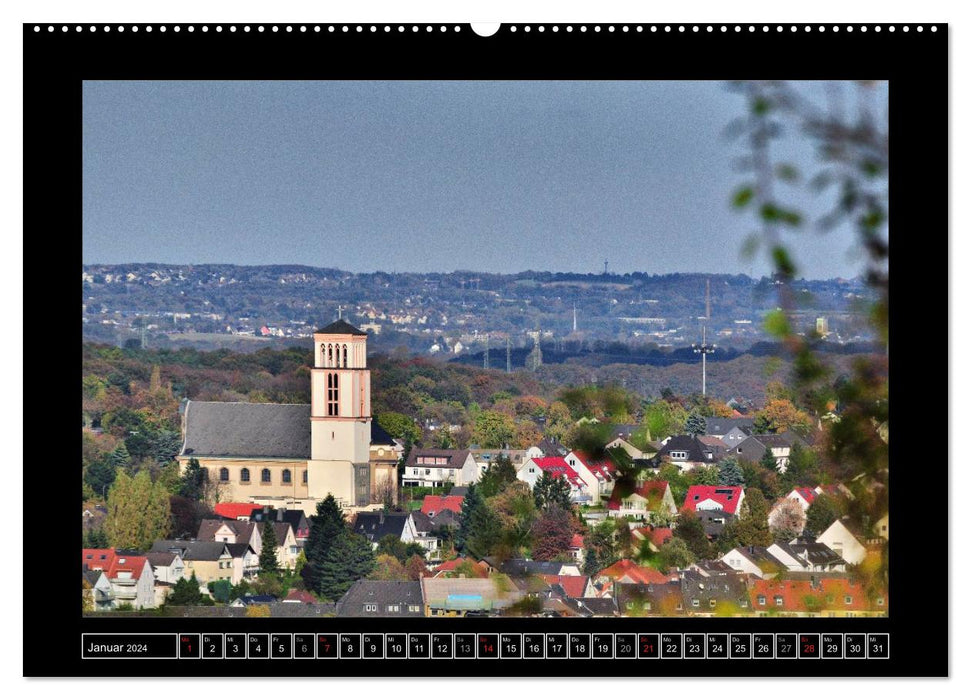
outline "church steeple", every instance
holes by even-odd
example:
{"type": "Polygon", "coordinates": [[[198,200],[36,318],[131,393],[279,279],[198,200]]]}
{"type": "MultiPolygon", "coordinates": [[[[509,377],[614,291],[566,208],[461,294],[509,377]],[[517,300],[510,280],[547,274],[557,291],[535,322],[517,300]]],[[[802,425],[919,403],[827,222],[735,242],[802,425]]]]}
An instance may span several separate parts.
{"type": "Polygon", "coordinates": [[[367,470],[371,432],[370,372],[367,368],[366,342],[368,335],[341,318],[314,333],[314,366],[311,372],[311,458],[308,464],[309,478],[308,489],[311,496],[322,498],[331,493],[348,505],[366,505],[369,499],[367,470]]]}

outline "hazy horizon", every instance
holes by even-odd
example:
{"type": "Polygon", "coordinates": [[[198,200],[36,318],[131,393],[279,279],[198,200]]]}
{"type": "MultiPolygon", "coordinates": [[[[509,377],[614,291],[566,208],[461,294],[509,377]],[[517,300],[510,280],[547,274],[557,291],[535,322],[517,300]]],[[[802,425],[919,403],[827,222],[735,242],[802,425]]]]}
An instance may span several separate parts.
{"type": "MultiPolygon", "coordinates": [[[[605,258],[612,273],[770,275],[773,265],[762,255],[748,261],[740,254],[754,221],[731,210],[731,193],[747,178],[732,166],[745,150],[722,135],[728,122],[745,112],[745,100],[716,81],[265,81],[85,81],[83,88],[83,259],[86,264],[123,264],[132,260],[185,259],[197,264],[304,265],[362,272],[381,270],[425,273],[451,268],[498,272],[510,269],[602,274],[605,258]]],[[[848,224],[822,235],[809,228],[786,237],[801,276],[813,279],[851,278],[861,274],[864,257],[848,224]]],[[[811,172],[815,163],[810,143],[791,136],[773,144],[773,156],[811,172]]],[[[784,196],[813,218],[827,211],[831,202],[795,187],[784,196]]],[[[826,83],[801,83],[807,97],[825,104],[826,83]]],[[[873,96],[886,101],[883,87],[873,96]]]]}

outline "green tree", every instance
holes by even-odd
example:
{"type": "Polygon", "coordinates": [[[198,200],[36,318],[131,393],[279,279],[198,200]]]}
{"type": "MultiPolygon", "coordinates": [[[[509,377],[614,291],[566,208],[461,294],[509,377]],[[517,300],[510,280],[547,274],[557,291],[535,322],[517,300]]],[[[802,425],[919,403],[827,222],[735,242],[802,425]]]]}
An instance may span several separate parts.
{"type": "Polygon", "coordinates": [[[456,536],[456,548],[463,553],[480,559],[492,553],[502,538],[502,524],[498,517],[481,497],[474,484],[469,489],[463,501],[459,527],[456,536]]]}
{"type": "Polygon", "coordinates": [[[317,591],[324,600],[337,601],[356,581],[366,578],[374,569],[376,561],[373,549],[365,537],[351,532],[345,528],[333,541],[320,565],[321,577],[317,591]]]}
{"type": "Polygon", "coordinates": [[[337,537],[347,530],[343,512],[333,495],[329,494],[326,498],[318,503],[316,509],[316,514],[310,517],[310,530],[304,548],[306,563],[300,572],[308,591],[320,592],[324,573],[323,566],[325,560],[333,543],[337,537]]]}
{"type": "Polygon", "coordinates": [[[86,548],[100,549],[109,547],[109,541],[103,529],[93,529],[87,531],[84,536],[83,545],[86,548]]]}
{"type": "Polygon", "coordinates": [[[627,520],[619,517],[615,522],[615,547],[618,556],[622,558],[629,558],[633,552],[633,539],[630,527],[627,520]]]}
{"type": "Polygon", "coordinates": [[[503,454],[499,454],[491,461],[477,484],[480,493],[483,498],[489,498],[496,495],[509,484],[517,480],[516,471],[509,457],[503,454]]]}
{"type": "Polygon", "coordinates": [[[424,556],[425,552],[421,545],[414,542],[405,543],[396,535],[390,534],[380,538],[376,552],[377,555],[388,555],[393,557],[403,564],[411,557],[415,555],[424,556]]]}
{"type": "Polygon", "coordinates": [[[215,601],[220,603],[227,604],[231,602],[232,586],[229,580],[221,579],[221,580],[211,581],[208,587],[215,601]]]}
{"type": "Polygon", "coordinates": [[[696,558],[692,551],[684,540],[679,537],[675,536],[660,546],[658,555],[659,563],[662,570],[667,570],[671,568],[676,568],[680,569],[686,567],[692,563],[696,558]]]}
{"type": "Polygon", "coordinates": [[[197,501],[202,501],[206,493],[208,478],[208,471],[202,467],[197,459],[191,458],[188,462],[180,480],[179,495],[186,498],[197,501]]]}
{"type": "Polygon", "coordinates": [[[374,569],[367,577],[372,580],[389,581],[403,581],[410,580],[409,574],[405,567],[398,559],[393,556],[388,554],[378,553],[376,557],[376,564],[374,569]]]}
{"type": "Polygon", "coordinates": [[[493,410],[486,410],[480,412],[474,419],[472,435],[473,442],[485,448],[501,448],[511,443],[514,437],[516,428],[513,418],[505,413],[493,410]]]}
{"type": "Polygon", "coordinates": [[[759,466],[765,470],[770,470],[774,472],[778,472],[778,461],[769,448],[766,449],[759,461],[759,466]]]}
{"type": "Polygon", "coordinates": [[[737,459],[733,457],[728,457],[723,459],[718,463],[719,477],[719,485],[730,486],[745,486],[744,475],[737,459]]]}
{"type": "Polygon", "coordinates": [[[687,412],[677,403],[661,399],[648,404],[645,408],[643,422],[649,434],[655,439],[663,439],[669,436],[682,433],[688,416],[687,412]]]}
{"type": "Polygon", "coordinates": [[[806,513],[806,530],[817,536],[821,534],[834,522],[845,514],[841,501],[827,494],[818,494],[810,505],[806,513]]]}
{"type": "Polygon", "coordinates": [[[402,413],[394,412],[383,412],[376,415],[376,422],[390,435],[395,438],[401,439],[404,443],[413,444],[419,440],[421,436],[421,429],[415,421],[410,417],[402,413]]]}
{"type": "Polygon", "coordinates": [[[583,571],[587,576],[592,575],[613,563],[618,559],[614,543],[615,525],[609,520],[605,520],[592,528],[583,541],[586,551],[583,571]]]}
{"type": "Polygon", "coordinates": [[[674,531],[675,536],[683,540],[696,559],[708,559],[714,555],[714,551],[708,539],[701,521],[697,514],[686,507],[676,516],[674,531]]]}
{"type": "Polygon", "coordinates": [[[112,547],[144,550],[150,548],[153,542],[165,536],[169,529],[170,513],[169,496],[161,484],[153,483],[148,471],[141,471],[134,477],[129,477],[125,472],[120,473],[109,492],[107,506],[108,513],[104,525],[105,532],[112,547]]]}
{"type": "Polygon", "coordinates": [[[124,442],[122,442],[111,452],[108,458],[109,463],[117,473],[118,470],[126,470],[131,466],[132,462],[131,456],[124,442]]]}
{"type": "Polygon", "coordinates": [[[568,512],[572,510],[571,490],[566,478],[544,471],[535,484],[533,490],[534,499],[537,507],[543,510],[553,507],[559,507],[568,512]]]}
{"type": "Polygon", "coordinates": [[[259,557],[259,564],[261,575],[266,574],[275,574],[279,573],[280,568],[277,556],[277,552],[278,542],[272,522],[266,521],[262,529],[262,542],[261,551],[259,557]]]}
{"type": "Polygon", "coordinates": [[[735,529],[739,543],[745,546],[768,546],[772,544],[773,538],[768,521],[768,505],[764,496],[761,491],[755,488],[750,488],[745,490],[745,497],[741,506],[741,513],[735,529]]]}
{"type": "Polygon", "coordinates": [[[704,417],[699,413],[693,410],[688,416],[684,425],[684,432],[689,435],[695,436],[705,434],[706,428],[706,422],[704,417]]]}
{"type": "Polygon", "coordinates": [[[105,496],[107,488],[111,486],[115,480],[117,472],[117,468],[110,459],[96,461],[89,466],[84,477],[85,481],[91,488],[96,497],[100,499],[105,496]]]}
{"type": "Polygon", "coordinates": [[[177,581],[166,601],[166,604],[177,606],[192,606],[202,604],[204,597],[200,590],[199,582],[194,573],[188,580],[184,578],[177,581]]]}

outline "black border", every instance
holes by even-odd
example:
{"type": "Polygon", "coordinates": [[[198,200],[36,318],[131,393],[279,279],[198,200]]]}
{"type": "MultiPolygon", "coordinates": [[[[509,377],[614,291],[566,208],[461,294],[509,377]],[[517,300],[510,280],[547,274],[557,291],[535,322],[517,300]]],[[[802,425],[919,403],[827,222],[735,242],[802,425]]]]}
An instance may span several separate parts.
{"type": "MultiPolygon", "coordinates": [[[[24,318],[43,320],[40,335],[24,327],[25,377],[51,377],[25,404],[25,416],[43,416],[45,435],[76,435],[77,396],[80,362],[65,359],[65,348],[80,348],[77,275],[81,258],[81,81],[85,79],[671,79],[886,79],[890,81],[893,302],[891,306],[892,384],[895,424],[906,428],[908,415],[929,404],[944,405],[948,371],[943,363],[933,366],[906,334],[927,304],[946,305],[945,238],[948,222],[948,27],[907,25],[867,25],[868,31],[837,25],[788,25],[745,25],[722,32],[720,24],[657,25],[584,25],[555,25],[530,25],[484,38],[456,25],[391,25],[392,32],[373,24],[327,25],[264,25],[264,32],[214,25],[167,25],[164,34],[157,25],[124,25],[125,32],[80,25],[24,25],[24,318]],[[57,342],[48,342],[52,325],[57,329],[57,342]]],[[[947,538],[941,531],[940,497],[946,493],[946,436],[938,435],[930,455],[927,436],[898,428],[890,460],[901,473],[890,490],[891,511],[898,514],[891,551],[891,616],[884,619],[671,619],[279,620],[142,618],[138,619],[81,618],[76,595],[63,595],[45,585],[43,603],[31,602],[40,571],[30,560],[43,547],[46,574],[75,571],[77,552],[73,537],[37,543],[37,527],[24,526],[24,674],[30,676],[500,676],[945,676],[949,669],[947,538]],[[345,661],[82,661],[77,650],[81,632],[394,632],[759,632],[890,632],[891,656],[885,661],[775,660],[651,660],[345,661]],[[904,520],[927,511],[937,526],[904,520]],[[930,462],[935,469],[914,474],[912,467],[930,462]]],[[[77,443],[56,438],[54,444],[75,444],[62,455],[24,450],[25,513],[37,513],[39,501],[50,524],[75,522],[80,475],[75,466],[77,443]],[[42,468],[59,477],[57,483],[32,477],[42,468]]],[[[25,446],[37,443],[34,421],[25,421],[25,446]]]]}

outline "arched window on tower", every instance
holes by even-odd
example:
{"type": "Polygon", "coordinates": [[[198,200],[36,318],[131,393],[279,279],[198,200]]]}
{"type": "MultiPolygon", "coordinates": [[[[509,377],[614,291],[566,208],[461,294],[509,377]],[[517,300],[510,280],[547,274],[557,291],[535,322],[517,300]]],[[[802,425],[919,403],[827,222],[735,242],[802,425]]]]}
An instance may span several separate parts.
{"type": "Polygon", "coordinates": [[[282,483],[287,484],[291,483],[291,471],[288,469],[284,469],[282,472],[282,483]]]}
{"type": "Polygon", "coordinates": [[[224,467],[219,469],[219,482],[229,482],[229,469],[224,467]]]}
{"type": "Polygon", "coordinates": [[[346,344],[342,346],[343,363],[343,367],[346,368],[348,367],[348,354],[348,349],[346,344]]]}
{"type": "Polygon", "coordinates": [[[264,468],[261,472],[261,483],[270,483],[271,479],[271,473],[268,468],[264,468]]]}
{"type": "Polygon", "coordinates": [[[320,364],[317,366],[324,366],[326,359],[326,344],[322,343],[320,347],[320,364]]]}
{"type": "Polygon", "coordinates": [[[240,474],[240,481],[243,483],[249,483],[250,479],[250,470],[247,468],[242,468],[240,474]]]}
{"type": "Polygon", "coordinates": [[[333,345],[328,344],[327,349],[327,366],[333,366],[334,360],[333,345]]]}
{"type": "Polygon", "coordinates": [[[335,373],[328,373],[327,378],[327,416],[339,416],[339,376],[335,373]]]}

